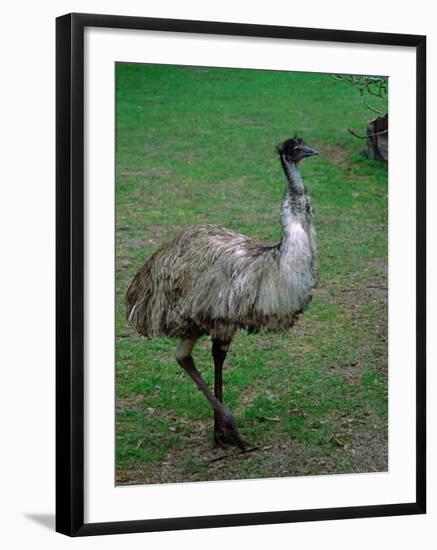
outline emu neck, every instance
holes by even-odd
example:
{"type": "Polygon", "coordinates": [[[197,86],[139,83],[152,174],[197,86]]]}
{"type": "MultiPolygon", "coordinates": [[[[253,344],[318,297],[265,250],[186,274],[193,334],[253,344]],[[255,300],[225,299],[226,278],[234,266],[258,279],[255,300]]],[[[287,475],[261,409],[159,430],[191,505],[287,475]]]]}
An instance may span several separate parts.
{"type": "Polygon", "coordinates": [[[280,249],[284,252],[295,246],[304,236],[302,233],[306,233],[308,226],[311,221],[311,214],[310,210],[309,199],[305,191],[304,183],[297,164],[287,161],[281,154],[281,161],[288,183],[285,195],[282,203],[281,218],[282,230],[283,234],[280,249]]]}
{"type": "Polygon", "coordinates": [[[286,159],[284,155],[281,154],[280,158],[283,169],[288,182],[288,190],[290,195],[301,195],[305,193],[305,189],[302,177],[299,169],[297,164],[286,159]]]}

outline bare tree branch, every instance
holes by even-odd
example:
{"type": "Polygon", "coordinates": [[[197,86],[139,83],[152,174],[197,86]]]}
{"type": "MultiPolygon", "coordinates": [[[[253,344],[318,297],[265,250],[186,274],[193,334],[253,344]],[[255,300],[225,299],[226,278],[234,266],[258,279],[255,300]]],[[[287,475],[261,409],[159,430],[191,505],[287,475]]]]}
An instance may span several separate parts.
{"type": "Polygon", "coordinates": [[[368,109],[381,116],[385,115],[385,113],[384,112],[379,110],[375,108],[371,105],[368,102],[364,96],[363,95],[363,99],[362,97],[364,103],[368,109]]]}
{"type": "Polygon", "coordinates": [[[375,137],[386,134],[388,133],[388,129],[378,132],[371,134],[360,135],[356,133],[353,129],[349,128],[346,129],[354,136],[360,139],[366,139],[370,137],[375,137]]]}

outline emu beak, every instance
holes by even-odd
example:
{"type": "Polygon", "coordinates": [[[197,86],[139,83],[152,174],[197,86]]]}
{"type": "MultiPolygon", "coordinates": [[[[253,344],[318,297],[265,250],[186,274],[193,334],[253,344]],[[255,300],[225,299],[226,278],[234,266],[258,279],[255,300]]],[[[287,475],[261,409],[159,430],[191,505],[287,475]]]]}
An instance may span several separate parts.
{"type": "Polygon", "coordinates": [[[318,152],[311,148],[307,146],[304,146],[302,150],[303,155],[304,157],[308,157],[319,154],[318,153],[318,152]]]}

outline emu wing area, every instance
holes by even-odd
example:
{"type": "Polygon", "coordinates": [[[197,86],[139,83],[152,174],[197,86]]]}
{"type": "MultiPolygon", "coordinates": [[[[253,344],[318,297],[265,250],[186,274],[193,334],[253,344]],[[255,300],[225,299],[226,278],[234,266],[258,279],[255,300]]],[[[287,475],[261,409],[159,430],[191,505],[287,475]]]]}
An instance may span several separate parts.
{"type": "Polygon", "coordinates": [[[281,328],[292,325],[298,311],[302,309],[301,300],[291,303],[284,309],[277,289],[281,282],[280,252],[278,246],[260,246],[247,237],[213,225],[199,225],[186,228],[156,251],[135,276],[127,292],[127,320],[143,336],[175,336],[183,338],[191,338],[206,334],[225,340],[231,339],[236,330],[243,328],[252,331],[281,328]],[[258,308],[262,295],[268,294],[270,287],[272,298],[268,307],[258,308]]]}

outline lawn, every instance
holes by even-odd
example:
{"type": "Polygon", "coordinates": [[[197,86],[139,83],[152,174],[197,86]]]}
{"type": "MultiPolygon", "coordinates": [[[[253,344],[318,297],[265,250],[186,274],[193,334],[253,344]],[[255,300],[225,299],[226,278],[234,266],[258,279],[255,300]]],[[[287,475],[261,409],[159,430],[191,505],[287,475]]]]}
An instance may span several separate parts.
{"type": "MultiPolygon", "coordinates": [[[[388,386],[387,365],[387,170],[386,164],[365,159],[360,153],[364,145],[346,131],[348,126],[363,132],[371,115],[354,88],[321,74],[118,64],[116,72],[117,102],[116,215],[116,484],[153,483],[386,471],[388,458],[387,433],[388,386]],[[259,448],[247,454],[212,448],[212,412],[208,402],[174,360],[176,340],[160,338],[147,340],[135,334],[125,323],[124,297],[131,278],[157,248],[183,226],[199,223],[215,223],[271,244],[280,241],[279,213],[286,182],[274,146],[297,131],[310,146],[318,150],[320,155],[302,162],[302,174],[314,206],[319,255],[319,282],[310,305],[290,332],[252,335],[237,333],[224,366],[224,402],[235,415],[242,437],[259,448]]],[[[209,338],[202,338],[194,350],[195,362],[209,384],[214,380],[209,338]]]]}

